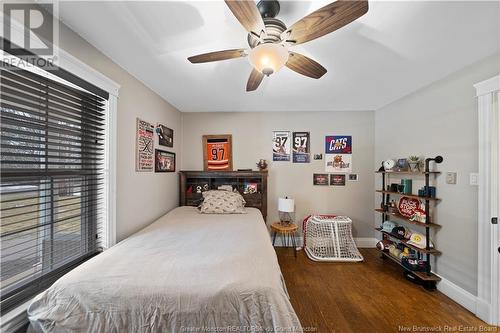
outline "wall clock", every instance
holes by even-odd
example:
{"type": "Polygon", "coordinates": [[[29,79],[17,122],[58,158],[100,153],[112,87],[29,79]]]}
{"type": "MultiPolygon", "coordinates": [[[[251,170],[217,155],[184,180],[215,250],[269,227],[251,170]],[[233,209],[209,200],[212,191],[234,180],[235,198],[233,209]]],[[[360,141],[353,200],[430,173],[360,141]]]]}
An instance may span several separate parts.
{"type": "Polygon", "coordinates": [[[390,159],[383,161],[383,166],[385,171],[388,171],[393,169],[395,165],[395,161],[391,159],[390,159]]]}

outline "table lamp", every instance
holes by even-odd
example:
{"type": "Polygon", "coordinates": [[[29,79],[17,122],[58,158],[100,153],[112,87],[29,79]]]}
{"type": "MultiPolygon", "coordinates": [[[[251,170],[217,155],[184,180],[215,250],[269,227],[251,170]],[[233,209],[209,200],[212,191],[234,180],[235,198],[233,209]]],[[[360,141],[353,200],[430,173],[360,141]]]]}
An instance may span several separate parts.
{"type": "Polygon", "coordinates": [[[278,208],[280,220],[282,224],[288,224],[292,221],[292,217],[291,215],[294,211],[294,199],[290,199],[287,197],[283,198],[279,198],[278,204],[278,208]]]}

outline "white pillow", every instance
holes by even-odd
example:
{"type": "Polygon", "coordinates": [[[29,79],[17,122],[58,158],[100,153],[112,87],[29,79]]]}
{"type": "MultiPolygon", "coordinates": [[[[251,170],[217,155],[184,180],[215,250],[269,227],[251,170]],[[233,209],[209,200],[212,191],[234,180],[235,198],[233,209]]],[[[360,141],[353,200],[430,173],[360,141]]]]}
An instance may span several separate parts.
{"type": "Polygon", "coordinates": [[[246,212],[244,208],[246,202],[241,195],[237,192],[232,192],[220,190],[212,190],[203,192],[203,201],[199,207],[200,213],[207,214],[245,214],[246,212]]]}

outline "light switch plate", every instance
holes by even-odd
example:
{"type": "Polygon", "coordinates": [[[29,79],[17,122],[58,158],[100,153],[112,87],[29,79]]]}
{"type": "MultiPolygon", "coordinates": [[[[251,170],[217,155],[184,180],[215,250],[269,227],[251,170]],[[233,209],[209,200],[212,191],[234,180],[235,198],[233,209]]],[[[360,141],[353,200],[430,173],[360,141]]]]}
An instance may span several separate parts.
{"type": "Polygon", "coordinates": [[[446,184],[456,184],[457,182],[457,173],[455,172],[447,172],[446,175],[446,184]]]}
{"type": "Polygon", "coordinates": [[[477,178],[479,177],[478,173],[470,173],[470,185],[477,186],[478,184],[479,179],[477,178]]]}

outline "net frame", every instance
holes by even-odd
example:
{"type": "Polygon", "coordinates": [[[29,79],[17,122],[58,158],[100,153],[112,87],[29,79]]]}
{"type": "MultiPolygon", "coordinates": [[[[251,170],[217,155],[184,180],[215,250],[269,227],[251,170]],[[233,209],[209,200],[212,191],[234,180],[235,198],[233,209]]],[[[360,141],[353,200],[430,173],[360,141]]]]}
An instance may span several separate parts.
{"type": "Polygon", "coordinates": [[[336,216],[312,215],[305,220],[303,225],[304,243],[304,249],[308,257],[314,261],[337,262],[359,262],[365,260],[357,248],[352,235],[352,220],[346,216],[336,216]]]}

